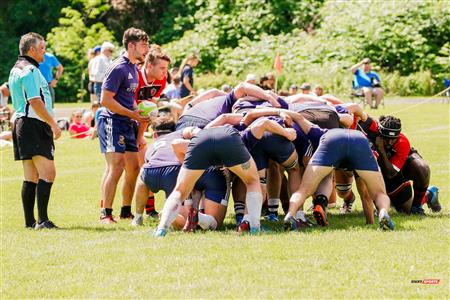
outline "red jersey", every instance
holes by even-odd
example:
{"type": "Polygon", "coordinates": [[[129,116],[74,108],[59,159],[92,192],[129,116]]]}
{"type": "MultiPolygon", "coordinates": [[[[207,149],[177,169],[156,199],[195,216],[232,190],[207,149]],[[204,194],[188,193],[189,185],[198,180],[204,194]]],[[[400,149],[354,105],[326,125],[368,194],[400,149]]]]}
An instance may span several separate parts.
{"type": "MultiPolygon", "coordinates": [[[[409,141],[401,132],[398,137],[396,142],[389,149],[385,149],[387,155],[391,163],[396,171],[399,172],[403,167],[406,161],[411,149],[409,141]]],[[[367,131],[369,132],[367,135],[372,144],[375,144],[375,140],[376,136],[379,136],[378,125],[376,121],[372,120],[370,126],[367,131]]]]}
{"type": "Polygon", "coordinates": [[[149,83],[147,81],[146,77],[144,73],[144,68],[141,68],[138,72],[138,76],[139,82],[136,90],[135,97],[136,102],[138,103],[144,100],[150,100],[153,98],[159,98],[166,85],[167,79],[165,76],[162,80],[155,80],[149,83]]]}

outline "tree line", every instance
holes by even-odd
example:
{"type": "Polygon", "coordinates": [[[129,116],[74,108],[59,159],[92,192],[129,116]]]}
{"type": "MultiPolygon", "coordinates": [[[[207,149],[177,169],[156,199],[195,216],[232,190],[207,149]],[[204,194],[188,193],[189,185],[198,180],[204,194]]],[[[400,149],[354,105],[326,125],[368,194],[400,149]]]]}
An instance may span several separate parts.
{"type": "Polygon", "coordinates": [[[441,89],[444,76],[449,76],[450,53],[450,7],[447,1],[364,1],[286,0],[104,0],[59,0],[55,1],[37,0],[9,0],[0,2],[0,37],[3,42],[3,49],[0,53],[1,68],[0,73],[1,80],[6,81],[10,70],[18,54],[18,42],[22,34],[31,31],[40,33],[47,38],[49,51],[53,52],[64,65],[65,71],[58,89],[58,99],[68,101],[87,100],[85,88],[87,80],[87,50],[107,40],[120,46],[123,30],[131,26],[142,28],[151,36],[151,42],[163,45],[177,64],[187,55],[194,52],[202,59],[197,71],[199,79],[197,84],[218,86],[224,83],[232,84],[244,78],[246,73],[262,74],[272,69],[274,57],[278,53],[282,58],[283,72],[279,78],[279,88],[285,88],[291,84],[307,81],[321,84],[336,93],[345,93],[350,87],[351,75],[347,69],[363,57],[370,57],[379,69],[388,92],[404,95],[431,94],[441,89]]]}

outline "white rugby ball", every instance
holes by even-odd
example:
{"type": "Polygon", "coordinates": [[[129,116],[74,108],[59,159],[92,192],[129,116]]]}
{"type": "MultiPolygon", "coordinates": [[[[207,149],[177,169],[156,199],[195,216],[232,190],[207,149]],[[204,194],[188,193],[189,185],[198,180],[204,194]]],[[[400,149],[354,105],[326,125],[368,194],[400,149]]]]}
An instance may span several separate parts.
{"type": "Polygon", "coordinates": [[[158,113],[158,108],[156,104],[150,101],[146,100],[142,101],[138,104],[138,109],[140,110],[140,114],[143,116],[157,117],[158,113]]]}

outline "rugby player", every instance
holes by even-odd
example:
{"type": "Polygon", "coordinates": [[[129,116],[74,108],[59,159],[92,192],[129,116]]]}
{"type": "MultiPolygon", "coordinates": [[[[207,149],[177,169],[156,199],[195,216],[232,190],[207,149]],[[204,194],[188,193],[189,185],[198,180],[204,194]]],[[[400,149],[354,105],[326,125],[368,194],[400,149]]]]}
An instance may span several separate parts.
{"type": "Polygon", "coordinates": [[[393,116],[381,116],[377,122],[371,118],[361,124],[361,128],[367,135],[379,155],[378,162],[385,181],[387,190],[393,206],[399,211],[407,213],[420,214],[425,214],[422,205],[427,203],[429,208],[434,212],[438,212],[442,209],[438,199],[438,188],[434,186],[429,187],[430,175],[430,169],[427,163],[414,148],[411,148],[410,143],[406,136],[401,132],[402,128],[400,119],[393,116]],[[410,180],[413,182],[412,188],[410,180]]]}
{"type": "MultiPolygon", "coordinates": [[[[290,201],[289,211],[286,215],[284,221],[284,227],[288,230],[300,228],[299,220],[294,217],[307,198],[314,193],[322,179],[331,173],[334,168],[344,168],[354,170],[362,179],[366,184],[369,192],[379,210],[379,221],[380,227],[384,230],[393,230],[394,226],[387,211],[389,208],[389,199],[386,193],[383,179],[378,166],[365,136],[357,131],[345,129],[337,129],[325,130],[315,126],[306,120],[299,114],[292,114],[293,118],[312,141],[320,141],[317,149],[310,161],[305,171],[299,189],[292,194],[290,201]]],[[[319,225],[328,225],[325,209],[328,203],[316,201],[313,214],[316,220],[319,225]]]]}
{"type": "Polygon", "coordinates": [[[237,130],[230,127],[216,127],[197,131],[199,130],[192,131],[194,137],[189,141],[176,143],[175,151],[178,155],[183,156],[186,150],[184,161],[178,176],[176,185],[173,191],[167,199],[161,214],[161,219],[157,229],[154,233],[155,236],[165,236],[169,227],[176,218],[181,207],[182,202],[186,199],[193,189],[197,181],[208,167],[222,165],[241,178],[247,187],[246,201],[248,214],[244,215],[244,220],[240,226],[240,231],[258,232],[260,229],[260,217],[262,202],[262,194],[256,165],[245,146],[237,130]]]}

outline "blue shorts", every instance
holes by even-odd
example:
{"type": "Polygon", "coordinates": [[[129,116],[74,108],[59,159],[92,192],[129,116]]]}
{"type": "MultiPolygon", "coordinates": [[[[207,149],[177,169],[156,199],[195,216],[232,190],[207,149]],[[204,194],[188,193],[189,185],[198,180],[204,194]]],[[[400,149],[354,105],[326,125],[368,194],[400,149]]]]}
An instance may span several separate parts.
{"type": "Polygon", "coordinates": [[[281,136],[276,134],[266,132],[260,140],[259,143],[249,152],[255,161],[258,171],[264,169],[268,168],[268,160],[271,159],[276,162],[280,164],[286,161],[295,151],[295,147],[292,142],[281,136]]]}
{"type": "Polygon", "coordinates": [[[152,168],[144,168],[141,174],[141,179],[152,192],[156,193],[162,190],[165,192],[166,198],[168,197],[175,187],[177,179],[178,174],[180,170],[181,166],[171,166],[152,168]]]}
{"type": "Polygon", "coordinates": [[[227,188],[227,182],[223,172],[216,168],[209,168],[200,178],[195,185],[195,189],[199,191],[205,191],[205,198],[217,203],[226,207],[228,206],[228,202],[229,194],[227,188]]]}
{"type": "Polygon", "coordinates": [[[132,120],[122,120],[109,117],[100,116],[98,122],[98,133],[100,144],[101,153],[107,153],[114,152],[118,153],[131,152],[138,152],[135,129],[134,125],[132,120]]]}
{"type": "MultiPolygon", "coordinates": [[[[228,206],[228,201],[229,195],[227,191],[227,184],[226,179],[222,171],[214,168],[209,168],[199,179],[193,188],[199,191],[205,191],[205,196],[206,198],[224,206],[228,206]]],[[[165,166],[167,167],[149,168],[144,168],[141,174],[141,179],[152,192],[156,193],[160,191],[164,191],[167,198],[174,189],[177,181],[178,174],[180,170],[181,166],[165,166]]]]}
{"type": "Polygon", "coordinates": [[[203,128],[208,124],[211,122],[209,120],[194,116],[186,115],[182,115],[184,116],[181,116],[176,125],[176,130],[185,129],[183,128],[192,127],[196,127],[203,128]]]}
{"type": "Polygon", "coordinates": [[[205,170],[212,166],[222,166],[230,167],[242,164],[249,161],[251,157],[242,140],[240,135],[237,130],[231,127],[216,127],[203,130],[193,137],[188,147],[183,166],[188,169],[193,170],[205,170]]]}
{"type": "Polygon", "coordinates": [[[378,165],[374,157],[368,141],[364,134],[359,131],[344,129],[331,129],[322,136],[320,140],[319,146],[311,159],[310,165],[327,166],[337,168],[356,170],[378,171],[378,165]]]}

